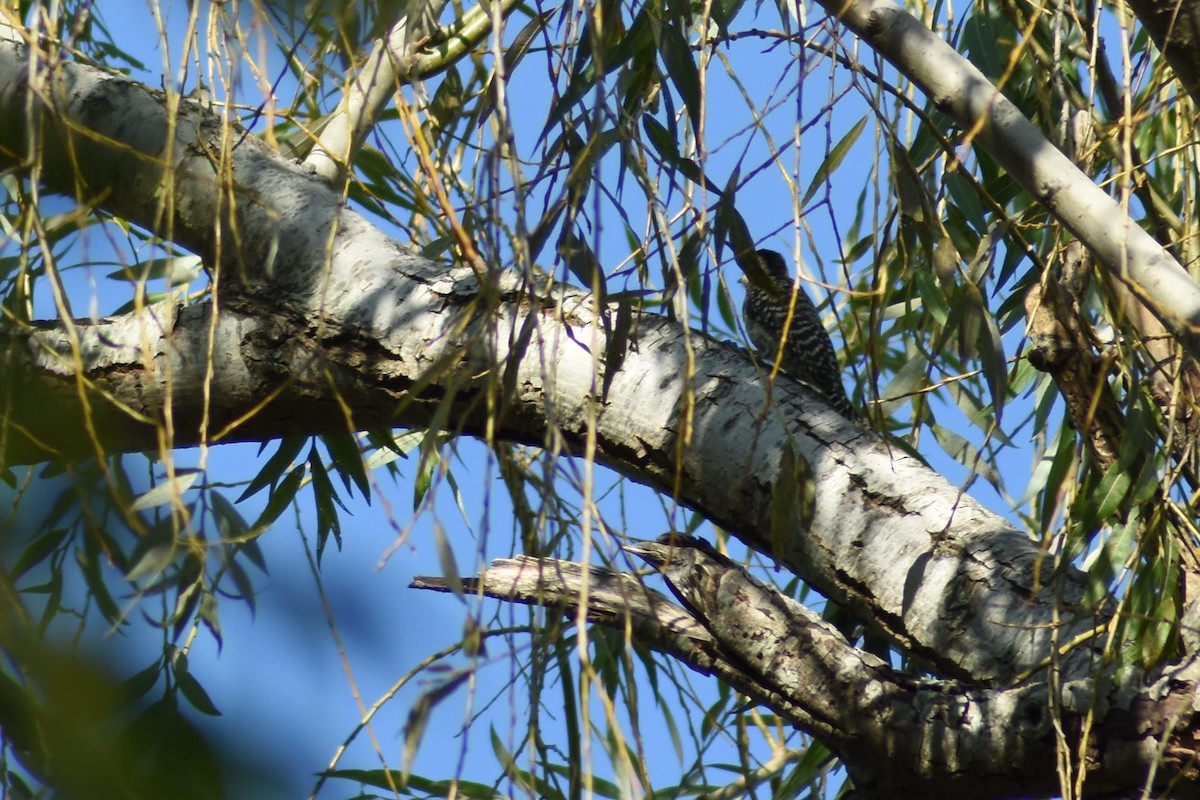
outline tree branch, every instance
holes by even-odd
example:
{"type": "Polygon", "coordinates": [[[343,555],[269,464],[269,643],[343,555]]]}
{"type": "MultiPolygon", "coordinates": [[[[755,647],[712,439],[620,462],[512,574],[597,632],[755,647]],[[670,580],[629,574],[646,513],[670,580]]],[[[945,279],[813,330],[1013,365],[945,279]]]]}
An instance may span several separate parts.
{"type": "MultiPolygon", "coordinates": [[[[643,315],[619,371],[609,377],[597,353],[606,353],[615,310],[597,306],[592,295],[560,285],[538,293],[511,273],[448,267],[416,257],[339,203],[336,193],[247,136],[217,164],[220,125],[200,108],[186,105],[171,123],[159,97],[123,78],[79,65],[63,63],[34,76],[21,49],[0,44],[0,149],[13,162],[41,157],[47,184],[66,194],[83,185],[113,212],[152,228],[165,206],[174,212],[165,228],[177,242],[205,255],[221,288],[215,310],[180,312],[168,323],[133,318],[34,331],[8,327],[10,373],[38,366],[27,397],[8,396],[10,430],[72,428],[95,433],[85,452],[113,452],[83,399],[94,390],[115,416],[134,410],[137,420],[113,430],[121,448],[155,449],[154,426],[174,415],[171,446],[198,444],[201,429],[215,436],[242,420],[223,440],[377,425],[424,425],[447,418],[456,432],[482,432],[490,402],[501,408],[496,436],[569,449],[592,439],[602,462],[674,496],[762,552],[769,553],[828,596],[889,636],[899,649],[951,676],[998,682],[1037,667],[1051,650],[1055,627],[1067,642],[1094,628],[1093,611],[1082,605],[1084,577],[1069,568],[1054,571],[1028,537],[874,434],[838,417],[816,397],[783,376],[772,386],[744,353],[658,316],[643,315]],[[815,478],[812,510],[793,508],[782,530],[772,503],[779,480],[784,442],[815,478]],[[36,389],[57,382],[58,418],[48,425],[36,389]],[[34,364],[30,353],[42,347],[71,355],[49,366],[34,364]],[[234,225],[217,215],[223,198],[235,200],[234,225]],[[241,366],[204,371],[213,353],[241,366]],[[40,127],[22,123],[30,109],[44,117],[40,127]],[[277,391],[289,402],[261,407],[277,391]],[[26,142],[25,132],[39,127],[43,136],[26,142]],[[1080,610],[1063,619],[1060,608],[1080,610]]],[[[1086,646],[1067,659],[1073,677],[1091,668],[1086,646]]]]}
{"type": "MultiPolygon", "coordinates": [[[[756,580],[698,539],[676,536],[625,548],[657,567],[685,608],[681,609],[631,576],[551,559],[500,559],[476,579],[464,581],[463,591],[559,609],[573,619],[586,586],[588,620],[627,632],[633,642],[673,655],[699,672],[716,676],[820,739],[845,760],[860,797],[973,797],[1021,794],[1053,794],[1058,788],[1053,742],[1054,718],[1045,680],[1010,688],[991,689],[917,678],[893,669],[880,660],[849,645],[833,627],[775,589],[756,580]]],[[[1191,706],[1197,670],[1196,664],[1134,695],[1094,697],[1095,682],[1087,679],[1066,685],[1059,721],[1075,748],[1085,716],[1096,713],[1088,788],[1093,791],[1139,783],[1157,766],[1156,785],[1197,778],[1192,737],[1200,730],[1191,706]],[[1171,742],[1164,759],[1157,742],[1171,742]]],[[[411,586],[450,592],[445,579],[418,577],[411,586]]]]}
{"type": "Polygon", "coordinates": [[[1083,173],[1036,128],[980,71],[939,36],[891,0],[818,0],[823,7],[868,43],[927,94],[936,107],[953,118],[965,131],[969,141],[977,142],[1033,197],[1094,253],[1099,263],[1127,286],[1164,323],[1194,360],[1200,357],[1200,288],[1178,261],[1128,216],[1118,203],[1083,173]]]}

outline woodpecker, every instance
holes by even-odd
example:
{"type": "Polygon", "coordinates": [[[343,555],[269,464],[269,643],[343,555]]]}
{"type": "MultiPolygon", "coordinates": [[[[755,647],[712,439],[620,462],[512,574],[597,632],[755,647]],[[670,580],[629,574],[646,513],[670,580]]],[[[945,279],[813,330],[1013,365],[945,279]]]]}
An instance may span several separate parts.
{"type": "Polygon", "coordinates": [[[858,418],[846,394],[832,343],[813,304],[804,289],[794,285],[784,258],[774,250],[757,250],[759,261],[773,285],[774,291],[757,285],[745,276],[740,279],[745,287],[743,316],[749,338],[760,356],[779,364],[780,370],[792,378],[798,379],[817,392],[842,416],[853,421],[858,418]],[[794,292],[796,298],[785,340],[784,329],[794,292]]]}

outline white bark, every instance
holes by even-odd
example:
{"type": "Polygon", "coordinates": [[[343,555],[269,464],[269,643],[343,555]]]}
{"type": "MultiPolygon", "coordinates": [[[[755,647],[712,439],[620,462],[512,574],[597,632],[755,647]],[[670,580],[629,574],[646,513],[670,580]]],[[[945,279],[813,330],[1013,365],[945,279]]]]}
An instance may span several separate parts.
{"type": "Polygon", "coordinates": [[[1200,286],[1154,238],[1131,220],[1127,212],[1039,131],[980,71],[939,36],[891,0],[818,0],[822,6],[867,42],[926,93],[938,108],[952,117],[970,137],[991,156],[1094,254],[1098,262],[1125,285],[1163,322],[1193,358],[1200,358],[1200,286]]]}
{"type": "MultiPolygon", "coordinates": [[[[783,379],[770,391],[743,350],[708,340],[660,317],[642,316],[634,344],[601,403],[601,367],[593,354],[606,352],[602,316],[590,295],[561,286],[539,297],[506,272],[489,275],[481,286],[471,271],[417,258],[340,204],[324,184],[272,154],[248,135],[228,154],[237,189],[237,237],[226,227],[215,237],[218,179],[210,155],[219,149],[219,131],[199,108],[185,108],[172,129],[157,97],[121,78],[67,63],[56,74],[46,134],[38,146],[47,165],[65,159],[64,140],[88,157],[77,162],[87,186],[113,185],[113,211],[148,226],[157,218],[166,152],[174,158],[174,239],[218,264],[223,301],[217,320],[232,312],[244,319],[216,328],[221,340],[211,391],[211,433],[254,406],[243,400],[281,385],[289,389],[289,405],[274,408],[292,424],[321,417],[314,430],[347,424],[334,408],[333,388],[304,376],[329,366],[364,410],[354,427],[377,424],[380,410],[404,401],[394,424],[428,424],[439,399],[483,413],[478,397],[490,392],[508,407],[500,437],[575,447],[594,434],[598,456],[619,470],[668,492],[679,485],[682,501],[785,565],[943,674],[991,681],[1022,673],[1044,660],[1055,624],[1063,641],[1092,627],[1091,611],[1060,621],[1053,608],[1080,599],[1083,579],[1069,570],[1059,572],[1062,583],[1033,580],[1040,552],[1027,537],[874,434],[840,419],[797,385],[783,379]],[[785,438],[816,475],[814,512],[808,527],[798,521],[772,536],[770,508],[777,472],[785,438]],[[124,161],[118,182],[108,164],[124,161]],[[695,408],[688,433],[684,411],[695,408]]],[[[196,386],[207,357],[207,319],[199,312],[176,321],[149,349],[167,358],[142,358],[138,368],[103,374],[109,345],[81,347],[83,374],[93,380],[132,382],[124,390],[108,385],[111,395],[142,397],[138,413],[155,422],[166,417],[158,403],[195,403],[194,394],[156,395],[143,387],[196,386]]],[[[15,46],[0,46],[0,142],[8,152],[24,153],[26,61],[15,46]]],[[[103,325],[103,341],[136,351],[154,325],[136,321],[103,325]]],[[[75,169],[48,172],[63,192],[75,186],[75,169]]],[[[194,429],[176,428],[173,440],[179,446],[196,442],[199,417],[194,429]]],[[[481,431],[484,420],[450,415],[458,430],[481,431]]],[[[1086,646],[1072,654],[1075,675],[1090,668],[1086,646]]],[[[239,435],[263,431],[269,416],[239,435]]],[[[58,359],[55,375],[78,362],[58,359]]]]}

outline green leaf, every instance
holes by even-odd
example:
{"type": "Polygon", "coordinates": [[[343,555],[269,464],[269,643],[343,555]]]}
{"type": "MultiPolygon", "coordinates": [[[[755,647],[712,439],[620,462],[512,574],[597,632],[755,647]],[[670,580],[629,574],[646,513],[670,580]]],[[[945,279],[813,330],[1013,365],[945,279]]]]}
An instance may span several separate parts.
{"type": "Polygon", "coordinates": [[[402,757],[404,774],[408,773],[432,711],[437,705],[456,690],[474,674],[467,669],[453,675],[422,694],[413,705],[404,726],[403,732],[404,744],[402,757]]]}
{"type": "Polygon", "coordinates": [[[57,549],[59,545],[67,536],[69,529],[65,528],[56,528],[35,538],[23,552],[12,569],[11,578],[14,582],[28,571],[41,562],[57,549]]]}
{"type": "Polygon", "coordinates": [[[1094,553],[1092,563],[1087,565],[1087,578],[1084,602],[1091,607],[1096,607],[1110,596],[1113,581],[1124,566],[1137,544],[1137,535],[1142,523],[1136,516],[1127,523],[1121,523],[1111,526],[1102,546],[1094,553]]]}
{"type": "Polygon", "coordinates": [[[172,286],[187,284],[194,280],[202,273],[203,265],[202,259],[197,256],[189,255],[172,257],[152,258],[136,263],[110,273],[106,276],[110,279],[126,282],[139,282],[145,280],[165,279],[172,286]]]}
{"type": "Polygon", "coordinates": [[[211,506],[213,515],[217,526],[219,536],[224,540],[240,541],[248,537],[250,533],[250,527],[236,508],[221,492],[213,490],[208,493],[207,498],[211,506]]]}
{"type": "MultiPolygon", "coordinates": [[[[219,607],[216,599],[216,595],[210,592],[203,592],[200,597],[199,619],[217,643],[219,653],[223,647],[223,636],[219,616],[219,607]]],[[[254,610],[252,598],[250,603],[252,614],[254,610]]]]}
{"type": "Polygon", "coordinates": [[[688,231],[684,236],[683,240],[678,250],[678,266],[693,306],[702,311],[702,329],[707,329],[707,313],[708,303],[704,293],[704,287],[700,278],[702,274],[699,259],[702,243],[700,237],[696,235],[695,231],[688,231]]]}
{"type": "Polygon", "coordinates": [[[221,712],[217,708],[203,687],[189,672],[176,670],[175,675],[177,686],[184,697],[197,711],[210,716],[221,716],[221,712]]]}
{"type": "Polygon", "coordinates": [[[54,618],[62,610],[62,600],[64,584],[64,571],[60,569],[53,569],[49,583],[47,597],[38,624],[38,633],[44,636],[54,618]]]}
{"type": "Polygon", "coordinates": [[[98,554],[94,549],[94,541],[89,537],[85,546],[75,549],[76,560],[80,567],[86,583],[90,598],[96,604],[106,621],[110,624],[116,624],[121,618],[120,610],[113,599],[100,572],[98,554]]]}
{"type": "Polygon", "coordinates": [[[549,800],[556,800],[563,797],[562,793],[553,785],[526,771],[517,768],[515,758],[507,750],[493,728],[490,729],[493,751],[505,772],[507,776],[525,792],[531,795],[549,800]]]}
{"type": "Polygon", "coordinates": [[[1132,484],[1132,477],[1129,473],[1126,465],[1119,461],[1108,468],[1092,496],[1091,501],[1095,509],[1095,518],[1100,521],[1107,520],[1121,505],[1125,499],[1132,484]]]}
{"type": "Polygon", "coordinates": [[[701,104],[700,99],[700,77],[691,48],[681,32],[675,25],[668,22],[659,28],[659,47],[667,73],[676,87],[687,109],[693,132],[701,130],[700,121],[701,104]]]}
{"type": "Polygon", "coordinates": [[[464,588],[451,545],[440,522],[435,518],[433,522],[435,547],[437,551],[440,569],[449,589],[460,598],[464,598],[464,588]]]}
{"type": "Polygon", "coordinates": [[[294,468],[273,490],[267,504],[262,513],[253,525],[253,530],[260,531],[266,528],[277,519],[294,499],[302,482],[304,475],[304,466],[300,465],[294,468]]]}
{"type": "Polygon", "coordinates": [[[884,405],[884,415],[891,415],[900,405],[917,400],[915,395],[925,389],[928,383],[927,374],[929,363],[924,354],[912,354],[897,372],[881,393],[881,401],[884,405]]]}
{"type": "Polygon", "coordinates": [[[727,245],[732,249],[734,259],[746,274],[748,264],[758,268],[758,257],[754,255],[756,247],[755,241],[744,219],[736,207],[736,188],[739,177],[736,170],[728,182],[717,204],[715,212],[715,231],[717,257],[722,258],[723,248],[727,245]]]}
{"type": "Polygon", "coordinates": [[[855,143],[861,134],[868,119],[864,116],[843,136],[831,150],[817,170],[800,204],[801,210],[806,207],[817,191],[824,187],[855,143]]]}
{"type": "Polygon", "coordinates": [[[279,446],[275,453],[258,473],[236,502],[240,503],[265,488],[274,484],[292,464],[304,445],[308,440],[308,436],[294,436],[281,439],[279,446]]]}
{"type": "Polygon", "coordinates": [[[962,170],[953,170],[943,176],[943,183],[950,197],[953,201],[953,207],[959,211],[971,225],[975,233],[982,235],[986,233],[988,229],[985,212],[979,198],[979,193],[976,185],[965,176],[962,170]]]}
{"type": "Polygon", "coordinates": [[[1167,528],[1159,531],[1143,530],[1141,534],[1143,538],[1153,537],[1161,544],[1154,558],[1147,559],[1135,573],[1128,591],[1129,613],[1127,617],[1127,638],[1136,646],[1123,648],[1122,656],[1143,669],[1147,669],[1161,662],[1165,656],[1175,651],[1181,600],[1180,589],[1182,582],[1178,578],[1178,554],[1172,542],[1180,535],[1175,530],[1167,528]]]}
{"type": "Polygon", "coordinates": [[[122,684],[122,693],[128,702],[138,700],[149,692],[155,685],[162,670],[163,665],[161,660],[156,660],[152,665],[125,680],[122,684]]]}
{"type": "Polygon", "coordinates": [[[1044,531],[1051,531],[1065,491],[1066,483],[1076,461],[1076,451],[1074,439],[1065,429],[1060,428],[1057,434],[1057,445],[1046,480],[1045,491],[1040,495],[1041,499],[1038,508],[1038,516],[1039,528],[1044,531]]]}
{"type": "Polygon", "coordinates": [[[655,4],[642,4],[638,13],[624,35],[615,44],[608,53],[607,70],[611,72],[631,60],[647,53],[653,56],[654,32],[659,22],[657,16],[661,11],[661,7],[655,4]]]}
{"type": "Polygon", "coordinates": [[[711,16],[718,29],[719,34],[724,37],[729,35],[729,25],[741,10],[744,5],[745,0],[715,0],[711,7],[711,16]]]}
{"type": "Polygon", "coordinates": [[[581,282],[582,286],[591,290],[601,304],[606,303],[607,289],[604,272],[595,254],[586,241],[578,236],[569,228],[564,228],[557,245],[557,253],[570,272],[581,282]]]}
{"type": "Polygon", "coordinates": [[[202,473],[198,470],[180,470],[175,471],[174,479],[164,479],[153,488],[136,499],[131,506],[131,510],[138,511],[145,510],[168,504],[190,489],[202,473]]]}
{"type": "Polygon", "coordinates": [[[980,456],[978,449],[968,439],[951,430],[934,422],[930,424],[930,429],[942,449],[956,461],[968,469],[972,476],[979,475],[983,477],[998,491],[1003,491],[1001,477],[988,460],[980,456]]]}
{"type": "Polygon", "coordinates": [[[321,774],[329,778],[343,779],[393,792],[397,790],[405,794],[414,795],[421,793],[429,797],[447,797],[452,791],[471,800],[500,800],[506,796],[496,792],[491,785],[457,779],[453,780],[434,780],[415,775],[406,775],[399,770],[387,770],[383,769],[371,770],[349,769],[328,771],[321,774]]]}
{"type": "MultiPolygon", "coordinates": [[[[591,788],[596,795],[614,800],[627,796],[616,784],[593,775],[590,779],[591,788]]],[[[566,777],[571,775],[571,767],[559,764],[544,764],[546,770],[566,777]]],[[[603,630],[597,627],[598,631],[603,630]]]]}
{"type": "MultiPolygon", "coordinates": [[[[263,532],[261,528],[254,532],[233,505],[221,492],[211,491],[208,495],[220,537],[228,543],[233,553],[243,555],[265,574],[269,573],[265,560],[256,538],[263,532]]],[[[240,571],[231,557],[229,567],[235,571],[232,575],[236,578],[240,571]]],[[[243,591],[243,595],[253,604],[253,593],[243,591]]]]}
{"type": "Polygon", "coordinates": [[[308,460],[317,519],[316,546],[318,564],[320,564],[329,534],[333,533],[338,550],[341,550],[342,542],[339,517],[335,505],[342,505],[331,482],[314,444],[310,451],[308,460]]]}
{"type": "Polygon", "coordinates": [[[786,552],[797,528],[806,529],[810,526],[815,509],[815,482],[811,467],[802,454],[796,453],[790,440],[786,440],[781,451],[775,484],[772,488],[770,509],[771,523],[770,539],[773,553],[777,556],[786,552]]]}
{"type": "Polygon", "coordinates": [[[361,495],[369,504],[371,499],[370,484],[358,438],[349,433],[327,434],[322,438],[330,455],[332,464],[337,470],[347,491],[349,492],[351,479],[357,487],[361,495]]]}
{"type": "Polygon", "coordinates": [[[166,517],[144,534],[131,556],[131,565],[124,576],[127,581],[134,582],[160,576],[174,560],[178,545],[173,529],[173,519],[166,517]]]}
{"type": "Polygon", "coordinates": [[[464,89],[462,79],[456,67],[452,64],[444,74],[442,80],[429,103],[427,110],[429,117],[441,128],[447,127],[461,118],[464,96],[464,89]]]}
{"type": "Polygon", "coordinates": [[[705,176],[697,163],[692,159],[683,157],[679,152],[677,140],[663,124],[649,114],[642,117],[643,128],[653,149],[666,164],[676,169],[693,183],[704,184],[709,191],[720,192],[720,188],[705,176]]]}
{"type": "Polygon", "coordinates": [[[440,458],[437,447],[442,439],[435,429],[430,429],[425,435],[422,445],[422,455],[414,483],[413,510],[417,511],[420,507],[432,484],[440,458]]]}
{"type": "Polygon", "coordinates": [[[940,326],[946,326],[950,319],[952,309],[945,290],[929,270],[914,270],[914,278],[922,307],[926,310],[940,326]]]}
{"type": "Polygon", "coordinates": [[[990,391],[995,421],[999,423],[1008,393],[1007,380],[1007,365],[1001,333],[996,323],[995,317],[985,307],[981,315],[984,324],[980,327],[978,346],[985,379],[990,391]]]}

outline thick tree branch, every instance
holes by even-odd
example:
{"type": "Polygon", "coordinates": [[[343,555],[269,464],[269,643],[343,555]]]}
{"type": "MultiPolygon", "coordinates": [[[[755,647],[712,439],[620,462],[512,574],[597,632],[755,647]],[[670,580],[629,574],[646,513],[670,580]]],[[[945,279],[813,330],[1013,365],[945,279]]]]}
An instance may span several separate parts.
{"type": "MultiPolygon", "coordinates": [[[[796,725],[811,729],[824,730],[804,712],[745,673],[744,666],[722,649],[702,622],[658,592],[648,588],[635,576],[561,560],[518,557],[497,560],[476,579],[463,580],[463,591],[509,601],[560,609],[570,618],[576,617],[580,597],[586,592],[588,599],[586,614],[589,621],[619,630],[629,630],[633,641],[641,645],[671,655],[699,673],[719,677],[744,695],[770,707],[796,725]]],[[[449,582],[440,577],[418,576],[410,583],[411,588],[451,592],[449,582]]]]}
{"type": "MultiPolygon", "coordinates": [[[[1045,680],[1010,688],[990,689],[912,677],[849,645],[840,633],[799,604],[752,577],[699,540],[676,536],[625,548],[656,566],[687,610],[681,610],[631,576],[555,560],[501,559],[463,587],[466,592],[556,608],[574,618],[586,583],[588,620],[628,632],[634,642],[670,653],[701,673],[716,675],[747,696],[765,704],[830,746],[847,764],[859,796],[967,798],[1056,793],[1057,782],[1052,705],[1045,680]]],[[[1194,736],[1200,729],[1193,707],[1196,665],[1136,694],[1093,696],[1095,683],[1086,679],[1067,685],[1058,721],[1076,748],[1085,716],[1095,711],[1096,733],[1089,748],[1089,792],[1140,784],[1157,764],[1155,786],[1196,779],[1194,736]],[[1164,760],[1157,742],[1169,741],[1164,760]]],[[[444,579],[421,577],[412,586],[449,591],[444,579]]]]}
{"type": "MultiPolygon", "coordinates": [[[[270,434],[271,426],[249,416],[291,417],[278,432],[337,427],[371,427],[392,408],[391,425],[429,425],[435,403],[448,403],[455,430],[479,432],[490,401],[500,407],[497,436],[567,448],[593,437],[599,458],[623,473],[669,493],[780,562],[887,635],[904,651],[950,676],[997,681],[1028,671],[1046,659],[1056,627],[1067,642],[1095,626],[1082,604],[1084,579],[1069,569],[1055,571],[1026,536],[875,435],[839,418],[812,395],[783,377],[771,387],[742,350],[715,342],[660,317],[642,316],[629,352],[602,396],[608,308],[597,308],[592,295],[562,286],[540,295],[506,271],[484,275],[419,259],[339,203],[330,189],[246,136],[221,158],[218,122],[189,105],[172,124],[159,97],[120,77],[70,63],[35,77],[32,109],[42,122],[28,126],[30,66],[22,50],[5,44],[0,47],[0,142],[13,162],[37,152],[47,184],[69,194],[82,185],[114,212],[151,228],[171,208],[173,224],[159,226],[215,264],[222,289],[214,343],[208,340],[209,312],[180,313],[172,323],[132,319],[76,327],[75,341],[63,330],[9,330],[11,374],[27,369],[42,348],[65,354],[32,382],[63,381],[58,400],[80,394],[80,386],[100,386],[152,424],[118,429],[148,434],[139,450],[157,447],[151,425],[167,420],[167,404],[188,406],[195,427],[171,430],[172,446],[196,445],[207,405],[209,437],[244,417],[233,438],[270,434]],[[815,476],[813,513],[793,508],[789,535],[772,526],[772,498],[779,481],[784,442],[815,476]],[[236,228],[218,220],[219,199],[235,200],[236,228]],[[260,409],[258,400],[285,391],[289,402],[260,409]],[[348,399],[355,419],[328,411],[348,399]],[[203,376],[211,354],[217,355],[210,384],[203,376]],[[173,387],[200,388],[198,401],[173,387]],[[41,127],[43,135],[26,142],[25,131],[41,127]]],[[[36,425],[36,395],[6,401],[35,415],[8,420],[18,431],[36,425]]],[[[83,404],[67,409],[59,422],[86,429],[91,421],[83,404]]],[[[1090,669],[1085,647],[1069,657],[1073,677],[1090,669]]]]}
{"type": "Polygon", "coordinates": [[[1200,287],[1165,249],[1131,219],[1118,203],[1083,173],[1036,128],[978,69],[926,26],[891,0],[818,0],[822,6],[863,39],[922,90],[940,110],[952,117],[964,130],[969,140],[978,143],[1024,188],[1087,247],[1105,269],[1122,281],[1169,329],[1193,358],[1200,358],[1200,287]]]}

